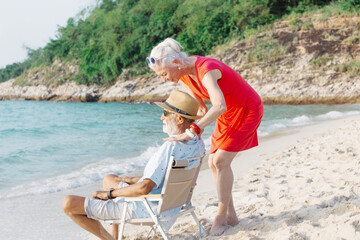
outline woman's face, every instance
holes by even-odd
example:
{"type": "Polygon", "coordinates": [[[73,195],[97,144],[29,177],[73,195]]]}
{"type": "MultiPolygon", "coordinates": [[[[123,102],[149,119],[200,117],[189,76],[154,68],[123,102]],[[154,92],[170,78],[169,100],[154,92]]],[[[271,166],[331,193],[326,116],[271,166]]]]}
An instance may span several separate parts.
{"type": "Polygon", "coordinates": [[[156,66],[153,68],[157,75],[162,78],[164,82],[168,82],[169,81],[174,83],[178,83],[178,82],[182,76],[183,75],[176,66],[166,66],[164,67],[156,66]]]}

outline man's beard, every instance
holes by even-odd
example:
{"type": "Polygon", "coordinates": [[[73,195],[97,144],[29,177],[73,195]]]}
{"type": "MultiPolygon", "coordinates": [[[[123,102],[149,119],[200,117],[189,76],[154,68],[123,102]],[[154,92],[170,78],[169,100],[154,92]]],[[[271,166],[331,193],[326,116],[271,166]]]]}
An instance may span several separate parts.
{"type": "Polygon", "coordinates": [[[170,137],[170,135],[174,135],[178,134],[179,129],[176,123],[175,118],[173,118],[171,119],[163,125],[163,132],[167,133],[170,137]]]}

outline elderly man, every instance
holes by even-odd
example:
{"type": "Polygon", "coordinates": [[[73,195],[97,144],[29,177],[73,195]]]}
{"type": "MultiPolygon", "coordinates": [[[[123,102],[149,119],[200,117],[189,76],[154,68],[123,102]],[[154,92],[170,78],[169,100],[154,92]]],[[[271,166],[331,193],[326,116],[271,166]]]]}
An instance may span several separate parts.
{"type": "MultiPolygon", "coordinates": [[[[108,175],[104,178],[103,185],[103,191],[98,191],[93,194],[91,199],[79,196],[65,196],[63,203],[63,209],[66,214],[81,227],[97,236],[101,239],[117,239],[118,235],[118,224],[112,227],[111,234],[103,228],[102,224],[97,220],[113,219],[120,218],[123,206],[122,197],[134,197],[147,194],[156,194],[161,193],[170,156],[173,155],[177,158],[186,158],[199,156],[205,152],[203,141],[199,139],[193,128],[195,119],[200,119],[197,115],[199,104],[196,100],[186,93],[174,90],[164,104],[159,102],[155,104],[165,109],[160,119],[163,121],[163,131],[170,136],[187,132],[192,138],[183,142],[172,142],[166,141],[150,159],[145,168],[142,177],[119,177],[115,175],[108,175]]],[[[128,217],[137,218],[141,217],[145,218],[149,217],[142,205],[134,204],[129,206],[128,217]]],[[[162,216],[168,216],[178,212],[179,208],[165,211],[162,216]]],[[[164,222],[165,228],[170,228],[173,222],[164,222]]],[[[156,211],[156,205],[154,202],[151,207],[156,211]]]]}

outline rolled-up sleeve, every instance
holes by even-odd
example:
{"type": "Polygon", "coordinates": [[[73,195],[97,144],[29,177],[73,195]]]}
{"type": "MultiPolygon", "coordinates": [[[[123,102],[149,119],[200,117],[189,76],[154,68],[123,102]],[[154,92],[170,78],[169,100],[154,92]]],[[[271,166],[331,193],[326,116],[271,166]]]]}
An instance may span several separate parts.
{"type": "Polygon", "coordinates": [[[168,162],[172,153],[174,146],[174,144],[170,142],[165,142],[151,158],[145,167],[143,177],[138,181],[140,182],[144,180],[145,179],[150,179],[157,185],[153,188],[155,189],[159,188],[159,187],[165,178],[168,162]]]}

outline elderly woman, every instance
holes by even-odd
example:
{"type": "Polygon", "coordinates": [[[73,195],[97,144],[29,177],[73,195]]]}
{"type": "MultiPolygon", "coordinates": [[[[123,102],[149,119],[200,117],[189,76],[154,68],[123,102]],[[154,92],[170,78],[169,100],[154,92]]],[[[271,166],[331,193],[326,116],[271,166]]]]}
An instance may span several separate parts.
{"type": "Polygon", "coordinates": [[[173,39],[168,38],[152,49],[150,56],[146,59],[150,68],[154,70],[165,82],[169,81],[175,83],[181,81],[189,93],[200,102],[200,106],[198,114],[203,116],[197,123],[192,125],[185,133],[164,139],[168,141],[183,141],[201,134],[206,127],[216,120],[216,125],[211,140],[211,148],[208,162],[216,185],[219,200],[218,211],[210,231],[211,235],[222,235],[228,225],[234,226],[238,224],[238,219],[234,208],[232,196],[233,174],[231,167],[231,163],[238,152],[249,149],[258,145],[257,130],[263,115],[263,107],[262,102],[259,96],[248,83],[234,70],[225,64],[215,59],[199,56],[189,56],[183,51],[180,43],[173,39]],[[202,99],[207,99],[211,101],[212,106],[209,111],[202,99]]]}

